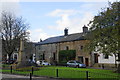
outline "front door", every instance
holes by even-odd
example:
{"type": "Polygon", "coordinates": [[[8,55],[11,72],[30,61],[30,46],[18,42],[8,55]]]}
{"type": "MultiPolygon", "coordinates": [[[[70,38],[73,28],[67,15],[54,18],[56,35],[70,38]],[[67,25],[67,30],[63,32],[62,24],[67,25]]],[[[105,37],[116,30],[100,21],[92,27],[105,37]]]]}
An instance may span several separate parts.
{"type": "Polygon", "coordinates": [[[94,54],[94,63],[98,63],[98,54],[94,54]]]}
{"type": "Polygon", "coordinates": [[[85,62],[86,66],[89,66],[89,62],[88,58],[85,58],[85,62]]]}

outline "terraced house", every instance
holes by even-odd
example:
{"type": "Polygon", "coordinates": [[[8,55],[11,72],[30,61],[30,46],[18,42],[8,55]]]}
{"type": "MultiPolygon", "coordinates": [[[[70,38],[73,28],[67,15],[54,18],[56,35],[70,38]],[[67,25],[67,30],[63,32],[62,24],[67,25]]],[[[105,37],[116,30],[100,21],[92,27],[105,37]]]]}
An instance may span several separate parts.
{"type": "MultiPolygon", "coordinates": [[[[85,35],[88,31],[88,27],[84,26],[83,28],[83,32],[82,33],[68,34],[68,29],[65,29],[64,31],[64,35],[61,36],[51,37],[43,41],[37,43],[36,46],[36,60],[45,60],[51,63],[58,62],[60,62],[60,51],[65,50],[73,50],[75,51],[74,55],[75,53],[75,57],[74,59],[82,62],[88,66],[89,66],[93,65],[91,63],[91,54],[88,52],[83,51],[83,49],[85,45],[85,44],[89,41],[84,38],[85,35]]],[[[65,53],[64,54],[65,56],[65,53]]]]}

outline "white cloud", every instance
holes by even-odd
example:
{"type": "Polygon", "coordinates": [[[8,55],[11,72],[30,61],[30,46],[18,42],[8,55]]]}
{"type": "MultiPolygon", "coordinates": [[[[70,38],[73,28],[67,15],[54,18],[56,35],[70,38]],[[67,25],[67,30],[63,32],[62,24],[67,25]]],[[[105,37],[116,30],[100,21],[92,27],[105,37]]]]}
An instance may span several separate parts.
{"type": "Polygon", "coordinates": [[[90,20],[92,20],[94,16],[98,14],[99,11],[101,11],[101,8],[104,8],[108,6],[108,4],[106,3],[94,3],[96,4],[92,3],[84,3],[86,4],[82,4],[78,7],[80,8],[79,10],[77,9],[78,10],[73,9],[67,10],[57,9],[49,13],[48,16],[55,17],[57,17],[57,20],[55,21],[55,25],[49,25],[48,28],[54,30],[58,30],[62,31],[67,27],[69,30],[70,35],[71,33],[75,33],[82,32],[82,28],[83,26],[88,24],[90,20]]]}
{"type": "Polygon", "coordinates": [[[78,18],[80,17],[72,19],[71,20],[71,25],[70,23],[71,27],[70,25],[70,31],[68,32],[73,33],[78,33],[83,31],[82,28],[83,26],[88,24],[90,20],[94,19],[93,18],[93,14],[89,12],[85,12],[83,16],[81,17],[83,18],[78,18]]]}
{"type": "Polygon", "coordinates": [[[80,11],[74,10],[67,10],[57,9],[52,12],[46,15],[49,15],[47,16],[60,17],[66,15],[67,16],[74,15],[78,13],[80,13],[80,11]]]}
{"type": "Polygon", "coordinates": [[[49,13],[49,16],[56,17],[60,16],[59,17],[59,18],[56,22],[55,21],[56,25],[51,25],[47,27],[50,29],[63,31],[66,27],[69,29],[69,33],[75,33],[82,32],[82,27],[87,24],[88,24],[91,19],[93,18],[93,14],[90,12],[81,12],[77,10],[62,10],[59,9],[55,10],[53,12],[49,13]]]}
{"type": "Polygon", "coordinates": [[[0,12],[1,10],[0,14],[3,10],[4,11],[10,12],[16,15],[19,15],[20,12],[19,1],[17,2],[0,2],[0,12]]]}
{"type": "Polygon", "coordinates": [[[106,2],[111,1],[112,2],[117,0],[1,0],[1,2],[18,2],[16,1],[25,2],[106,2]]]}
{"type": "Polygon", "coordinates": [[[37,42],[41,41],[40,40],[40,39],[45,40],[47,38],[55,36],[56,35],[49,35],[46,33],[41,29],[35,29],[33,30],[29,30],[30,34],[30,41],[37,42]]]}

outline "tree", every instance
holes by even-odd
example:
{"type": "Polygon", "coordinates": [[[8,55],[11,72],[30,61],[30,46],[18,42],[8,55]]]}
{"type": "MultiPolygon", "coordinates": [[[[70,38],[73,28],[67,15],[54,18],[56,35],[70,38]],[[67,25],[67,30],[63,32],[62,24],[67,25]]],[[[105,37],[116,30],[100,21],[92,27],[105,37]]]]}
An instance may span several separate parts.
{"type": "Polygon", "coordinates": [[[6,53],[7,53],[9,57],[9,62],[10,60],[10,58],[13,52],[17,49],[19,49],[20,39],[21,38],[25,38],[25,40],[27,36],[26,31],[28,28],[28,24],[27,24],[23,21],[22,17],[19,18],[14,15],[13,14],[9,12],[4,12],[4,11],[0,14],[2,15],[0,23],[0,26],[2,29],[0,33],[1,33],[2,37],[3,48],[6,53]]]}
{"type": "MultiPolygon", "coordinates": [[[[118,60],[116,61],[120,61],[120,2],[113,2],[115,3],[110,4],[112,3],[109,3],[109,7],[102,10],[98,15],[94,17],[93,21],[90,21],[89,26],[91,26],[90,31],[90,32],[87,36],[90,41],[88,45],[87,44],[87,49],[90,51],[99,51],[99,52],[104,54],[105,56],[106,54],[109,55],[114,54],[117,58],[118,56],[118,60]]],[[[117,71],[120,73],[120,64],[119,62],[118,69],[117,71]]]]}

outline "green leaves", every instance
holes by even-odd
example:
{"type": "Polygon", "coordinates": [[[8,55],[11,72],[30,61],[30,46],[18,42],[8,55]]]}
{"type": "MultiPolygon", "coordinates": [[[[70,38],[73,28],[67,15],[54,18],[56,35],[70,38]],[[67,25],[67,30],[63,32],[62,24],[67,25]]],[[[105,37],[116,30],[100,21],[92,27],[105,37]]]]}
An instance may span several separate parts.
{"type": "Polygon", "coordinates": [[[92,50],[90,51],[95,50],[101,51],[101,53],[108,54],[114,53],[118,53],[118,42],[120,42],[120,38],[119,40],[120,35],[117,33],[119,33],[120,25],[119,27],[120,18],[117,17],[119,17],[118,13],[120,13],[120,10],[118,10],[120,7],[116,6],[119,5],[120,5],[120,2],[114,2],[113,4],[109,4],[109,7],[105,10],[103,10],[103,11],[98,14],[100,15],[95,16],[93,21],[91,21],[89,25],[91,24],[92,25],[90,29],[91,29],[90,36],[91,36],[93,37],[89,37],[90,42],[88,47],[90,47],[88,48],[92,50]]]}
{"type": "Polygon", "coordinates": [[[68,60],[72,60],[75,59],[76,53],[76,51],[74,50],[62,50],[60,51],[59,52],[59,58],[60,62],[64,62],[62,61],[67,62],[68,60]]]}
{"type": "MultiPolygon", "coordinates": [[[[88,50],[93,51],[99,51],[99,52],[104,54],[105,56],[106,54],[109,55],[114,54],[116,59],[117,56],[120,61],[120,2],[113,2],[115,3],[110,4],[112,3],[109,3],[109,7],[108,8],[103,10],[103,11],[99,13],[100,14],[94,17],[93,21],[90,21],[89,25],[91,25],[90,32],[89,36],[87,36],[90,41],[91,42],[87,45],[86,45],[88,50]],[[92,37],[89,37],[90,36],[92,37]]],[[[118,71],[120,72],[120,65],[119,63],[118,71]]]]}

